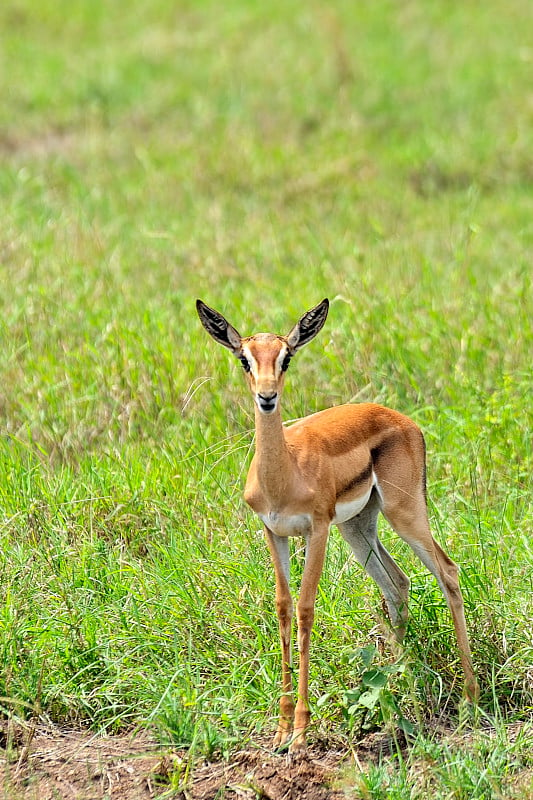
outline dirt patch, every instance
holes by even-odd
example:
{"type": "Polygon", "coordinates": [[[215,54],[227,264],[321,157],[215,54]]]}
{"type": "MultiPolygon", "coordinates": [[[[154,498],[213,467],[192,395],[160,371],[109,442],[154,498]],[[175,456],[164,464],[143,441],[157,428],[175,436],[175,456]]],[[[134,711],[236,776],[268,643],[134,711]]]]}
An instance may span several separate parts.
{"type": "MultiPolygon", "coordinates": [[[[316,800],[341,800],[354,795],[354,781],[374,763],[386,763],[401,743],[384,732],[370,734],[358,742],[356,750],[335,747],[331,742],[315,743],[304,757],[292,759],[285,755],[271,753],[266,739],[233,754],[231,760],[191,764],[190,753],[162,746],[147,731],[138,731],[129,735],[97,736],[87,731],[61,729],[51,726],[10,726],[0,721],[0,800],[316,800]]],[[[509,776],[507,798],[531,798],[532,774],[530,763],[509,776]]],[[[409,767],[413,784],[423,788],[422,795],[431,796],[436,786],[431,762],[413,760],[409,767]]],[[[441,736],[453,748],[468,748],[473,734],[442,729],[441,736]]],[[[508,726],[509,742],[526,733],[525,723],[508,726]]],[[[490,739],[491,729],[482,734],[490,739]]],[[[400,748],[407,759],[405,745],[400,748]]]]}
{"type": "Polygon", "coordinates": [[[56,155],[62,155],[73,150],[76,140],[76,133],[66,130],[57,129],[53,130],[41,131],[33,135],[18,131],[12,133],[3,131],[0,135],[0,153],[7,156],[40,159],[56,155]]]}
{"type": "Polygon", "coordinates": [[[63,730],[49,726],[9,729],[4,723],[0,728],[0,797],[11,800],[153,800],[162,796],[179,800],[212,800],[223,797],[227,800],[294,800],[302,798],[309,800],[340,800],[345,794],[332,787],[347,753],[316,745],[303,758],[291,759],[286,755],[276,755],[260,745],[235,753],[230,760],[197,764],[191,775],[187,752],[162,747],[146,732],[117,736],[97,736],[85,731],[63,730]]]}
{"type": "Polygon", "coordinates": [[[3,793],[2,797],[11,800],[116,800],[150,800],[162,792],[157,785],[159,772],[165,757],[159,746],[145,734],[125,736],[96,736],[87,731],[65,730],[47,726],[37,726],[28,742],[28,729],[17,728],[13,733],[4,726],[0,730],[3,748],[0,752],[0,789],[3,793]]]}
{"type": "Polygon", "coordinates": [[[322,752],[312,749],[304,756],[294,760],[282,755],[274,755],[261,751],[244,751],[237,753],[229,763],[209,764],[196,770],[192,786],[181,796],[186,800],[212,800],[217,797],[222,797],[226,800],[254,800],[258,798],[269,800],[341,800],[345,794],[332,788],[342,756],[340,753],[322,752]]]}

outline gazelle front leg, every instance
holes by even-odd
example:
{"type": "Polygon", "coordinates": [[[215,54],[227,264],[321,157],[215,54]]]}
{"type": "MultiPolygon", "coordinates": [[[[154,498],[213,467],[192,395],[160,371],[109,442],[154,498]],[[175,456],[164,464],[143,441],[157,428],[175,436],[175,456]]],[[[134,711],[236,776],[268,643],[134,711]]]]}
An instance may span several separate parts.
{"type": "Polygon", "coordinates": [[[290,567],[289,562],[289,543],[287,538],[276,536],[265,526],[266,537],[274,566],[276,583],[276,610],[279,623],[282,657],[282,695],[280,699],[280,706],[278,727],[274,740],[274,748],[285,744],[289,739],[292,733],[295,710],[292,694],[292,662],[291,643],[293,607],[289,584],[290,567]]]}
{"type": "Polygon", "coordinates": [[[315,527],[307,542],[306,559],[297,607],[299,660],[298,695],[295,711],[293,737],[289,747],[289,753],[294,754],[304,751],[306,747],[306,732],[310,721],[309,698],[309,671],[311,630],[313,625],[316,596],[319,582],[323,567],[329,528],[329,524],[325,523],[315,527]]]}

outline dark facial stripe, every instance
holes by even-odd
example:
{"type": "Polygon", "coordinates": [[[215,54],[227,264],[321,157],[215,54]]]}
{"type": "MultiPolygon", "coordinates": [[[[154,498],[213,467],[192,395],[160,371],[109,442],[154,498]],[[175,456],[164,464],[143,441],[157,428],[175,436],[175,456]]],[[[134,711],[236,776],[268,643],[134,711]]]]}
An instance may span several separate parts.
{"type": "Polygon", "coordinates": [[[370,460],[367,465],[362,472],[357,475],[350,480],[344,487],[337,492],[337,499],[344,495],[348,493],[355,488],[360,484],[370,479],[371,475],[372,477],[373,465],[372,460],[370,460]]]}

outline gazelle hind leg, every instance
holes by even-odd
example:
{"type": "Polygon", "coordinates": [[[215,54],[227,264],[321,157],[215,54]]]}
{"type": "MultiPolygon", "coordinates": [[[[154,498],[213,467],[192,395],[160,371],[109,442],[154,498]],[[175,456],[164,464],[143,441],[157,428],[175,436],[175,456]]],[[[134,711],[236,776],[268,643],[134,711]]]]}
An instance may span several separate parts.
{"type": "Polygon", "coordinates": [[[356,558],[366,571],[376,582],[382,591],[388,611],[394,635],[400,643],[404,638],[408,614],[409,579],[396,563],[378,538],[377,525],[377,518],[380,511],[380,505],[377,493],[375,489],[367,505],[357,516],[338,526],[343,537],[349,544],[356,558]]]}
{"type": "Polygon", "coordinates": [[[383,512],[386,518],[396,532],[411,548],[430,572],[434,575],[445,598],[451,614],[457,639],[461,661],[465,676],[465,687],[468,698],[474,701],[480,694],[472,663],[472,659],[465,618],[463,598],[458,579],[458,567],[432,536],[429,525],[425,497],[422,497],[417,505],[416,514],[401,507],[390,509],[385,505],[383,512]]]}

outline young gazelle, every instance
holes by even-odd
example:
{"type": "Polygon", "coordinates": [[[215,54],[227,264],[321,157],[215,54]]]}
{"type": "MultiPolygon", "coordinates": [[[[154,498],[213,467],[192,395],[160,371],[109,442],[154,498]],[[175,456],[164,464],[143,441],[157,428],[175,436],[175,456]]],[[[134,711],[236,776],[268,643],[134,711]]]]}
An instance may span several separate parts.
{"type": "Polygon", "coordinates": [[[197,300],[197,314],[208,333],[240,359],[255,402],[256,450],[248,473],[244,498],[262,520],[275,571],[276,583],[276,608],[279,621],[282,655],[282,691],[279,722],[274,745],[288,744],[291,753],[306,749],[305,735],[310,719],[308,700],[309,645],[318,583],[322,571],[330,525],[337,525],[357,559],[382,589],[395,637],[401,642],[406,629],[409,581],[377,537],[377,518],[380,511],[436,578],[448,604],[453,620],[463,667],[467,697],[476,699],[478,691],[472,662],[456,565],[433,538],[429,528],[425,491],[425,443],[421,432],[414,422],[397,412],[375,404],[346,404],[315,413],[285,428],[280,415],[280,396],[291,357],[319,333],[326,320],[329,306],[327,298],[302,316],[286,337],[263,332],[244,338],[221,314],[197,300]],[[293,607],[289,586],[289,536],[306,538],[306,558],[297,606],[299,673],[296,706],[292,698],[291,657],[291,630],[293,607]]]}

